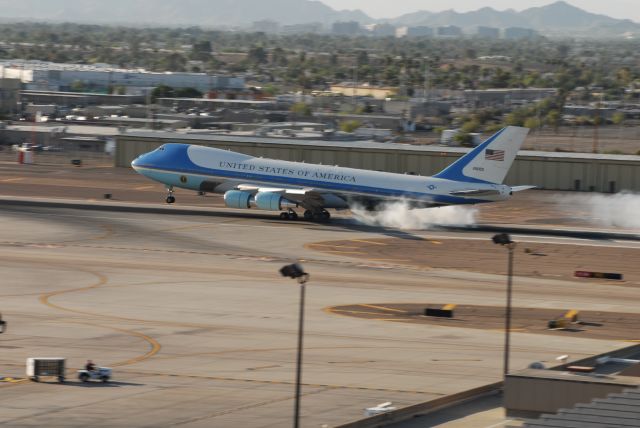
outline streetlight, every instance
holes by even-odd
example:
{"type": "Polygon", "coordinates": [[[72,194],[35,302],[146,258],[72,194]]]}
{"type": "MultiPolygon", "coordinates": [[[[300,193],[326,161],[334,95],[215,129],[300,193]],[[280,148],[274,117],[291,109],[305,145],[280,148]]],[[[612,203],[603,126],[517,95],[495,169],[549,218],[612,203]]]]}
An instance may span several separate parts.
{"type": "Polygon", "coordinates": [[[299,263],[283,266],[280,270],[282,276],[296,279],[300,285],[299,325],[298,330],[298,343],[297,352],[296,375],[296,386],[294,412],[294,428],[299,428],[300,405],[302,360],[303,338],[304,314],[305,290],[305,285],[311,275],[307,274],[299,263]]]}
{"type": "Polygon", "coordinates": [[[507,247],[509,252],[508,263],[507,301],[506,303],[505,326],[504,364],[503,365],[503,377],[505,380],[509,370],[510,335],[511,323],[511,313],[512,291],[513,263],[513,256],[516,243],[512,241],[510,235],[506,233],[500,233],[502,234],[497,234],[492,237],[493,244],[501,245],[507,247]]]}

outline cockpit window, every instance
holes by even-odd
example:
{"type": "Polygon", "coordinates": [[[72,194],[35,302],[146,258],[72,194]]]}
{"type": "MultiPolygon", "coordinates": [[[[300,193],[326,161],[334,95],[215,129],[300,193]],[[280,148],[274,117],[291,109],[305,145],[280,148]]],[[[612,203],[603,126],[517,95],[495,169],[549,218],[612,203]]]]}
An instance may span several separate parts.
{"type": "Polygon", "coordinates": [[[157,150],[160,151],[164,151],[165,149],[165,145],[160,146],[157,150]]]}

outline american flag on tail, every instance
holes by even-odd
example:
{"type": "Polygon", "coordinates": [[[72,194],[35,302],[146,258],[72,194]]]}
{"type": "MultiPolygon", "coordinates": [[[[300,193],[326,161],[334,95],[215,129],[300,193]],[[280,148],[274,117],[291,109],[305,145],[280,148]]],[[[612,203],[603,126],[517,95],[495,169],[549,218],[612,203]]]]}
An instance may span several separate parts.
{"type": "Polygon", "coordinates": [[[488,160],[500,161],[504,161],[505,150],[500,150],[486,149],[485,152],[485,159],[488,160]]]}

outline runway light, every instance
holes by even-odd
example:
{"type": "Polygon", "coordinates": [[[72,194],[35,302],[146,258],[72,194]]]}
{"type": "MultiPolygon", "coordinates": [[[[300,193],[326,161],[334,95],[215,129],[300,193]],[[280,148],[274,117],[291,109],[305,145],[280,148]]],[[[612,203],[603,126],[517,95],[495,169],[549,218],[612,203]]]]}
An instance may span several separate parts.
{"type": "Polygon", "coordinates": [[[304,271],[303,267],[297,263],[286,265],[281,268],[280,272],[283,277],[288,277],[297,280],[300,285],[300,295],[299,316],[298,337],[297,356],[296,365],[295,397],[294,410],[294,428],[299,428],[300,414],[301,387],[302,373],[303,339],[305,290],[310,275],[304,271]]]}
{"type": "Polygon", "coordinates": [[[504,245],[508,245],[513,243],[509,234],[505,233],[500,233],[502,234],[498,234],[494,235],[492,239],[495,244],[504,245]]]}
{"type": "Polygon", "coordinates": [[[309,276],[304,270],[300,264],[296,263],[294,264],[286,265],[280,269],[281,276],[288,277],[294,279],[304,278],[309,276]]]}
{"type": "Polygon", "coordinates": [[[512,294],[513,272],[513,261],[514,251],[516,244],[507,233],[500,233],[502,234],[495,234],[492,238],[493,243],[508,248],[508,269],[507,290],[505,314],[505,338],[504,351],[503,374],[503,381],[509,373],[510,336],[512,311],[512,294]]]}

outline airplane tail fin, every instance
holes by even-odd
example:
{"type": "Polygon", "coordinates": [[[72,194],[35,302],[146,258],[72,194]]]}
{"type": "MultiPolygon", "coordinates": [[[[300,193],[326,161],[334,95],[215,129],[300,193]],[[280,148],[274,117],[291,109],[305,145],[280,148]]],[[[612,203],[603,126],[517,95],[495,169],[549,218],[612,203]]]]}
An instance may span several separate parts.
{"type": "Polygon", "coordinates": [[[433,177],[457,181],[501,184],[508,172],[529,131],[528,128],[509,126],[499,131],[474,149],[433,177]]]}

